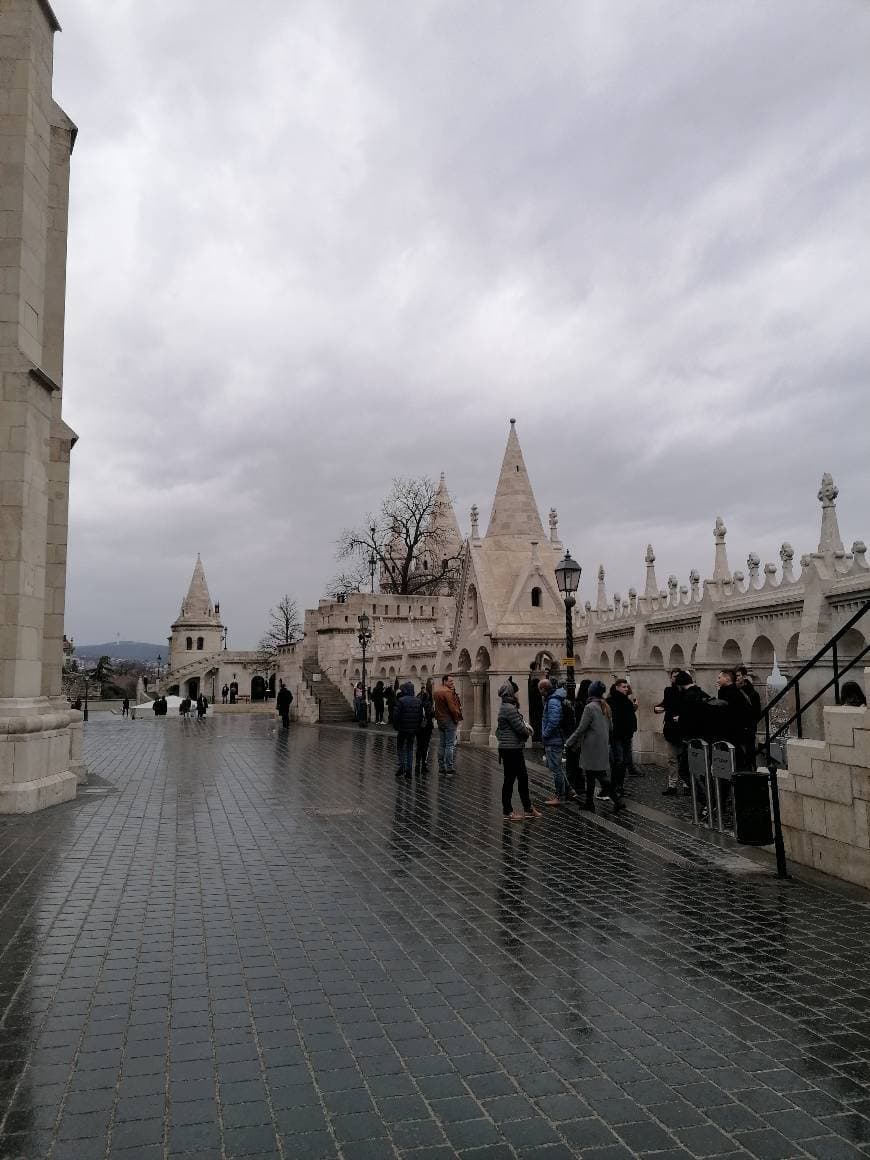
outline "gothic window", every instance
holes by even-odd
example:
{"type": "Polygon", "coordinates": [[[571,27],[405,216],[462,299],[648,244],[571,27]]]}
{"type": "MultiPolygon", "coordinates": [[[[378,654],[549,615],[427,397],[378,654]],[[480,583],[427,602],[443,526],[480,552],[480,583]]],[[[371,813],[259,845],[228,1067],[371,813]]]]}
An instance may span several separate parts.
{"type": "Polygon", "coordinates": [[[468,588],[467,605],[467,612],[469,625],[472,629],[478,625],[478,599],[476,589],[473,585],[468,588]]]}
{"type": "Polygon", "coordinates": [[[186,647],[188,651],[193,650],[193,641],[192,637],[186,637],[186,647]]]}
{"type": "Polygon", "coordinates": [[[531,591],[531,605],[537,608],[541,607],[541,587],[533,587],[531,591]]]}
{"type": "Polygon", "coordinates": [[[202,651],[204,647],[204,637],[198,637],[196,646],[198,651],[202,651]]]}

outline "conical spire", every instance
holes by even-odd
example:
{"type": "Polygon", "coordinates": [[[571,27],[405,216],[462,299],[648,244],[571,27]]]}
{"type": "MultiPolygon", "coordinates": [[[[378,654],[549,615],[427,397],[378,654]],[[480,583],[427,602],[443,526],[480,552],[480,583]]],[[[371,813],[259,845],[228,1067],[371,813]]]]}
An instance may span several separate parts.
{"type": "Polygon", "coordinates": [[[181,608],[181,617],[190,620],[210,619],[213,615],[213,607],[200,555],[198,554],[187,594],[181,608]]]}
{"type": "Polygon", "coordinates": [[[516,432],[515,419],[510,419],[510,430],[486,536],[488,540],[499,537],[543,542],[546,538],[516,432]]]}
{"type": "Polygon", "coordinates": [[[447,488],[445,473],[441,473],[432,514],[432,527],[439,532],[444,541],[443,546],[446,550],[443,554],[447,556],[455,555],[461,546],[463,539],[455,513],[451,497],[447,488]]]}

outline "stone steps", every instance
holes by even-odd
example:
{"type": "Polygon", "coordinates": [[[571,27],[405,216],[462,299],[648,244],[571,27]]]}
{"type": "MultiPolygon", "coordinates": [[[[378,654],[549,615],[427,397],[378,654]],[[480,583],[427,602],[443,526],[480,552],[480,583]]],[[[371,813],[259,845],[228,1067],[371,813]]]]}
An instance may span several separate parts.
{"type": "Polygon", "coordinates": [[[346,699],[336,685],[327,678],[314,661],[304,661],[302,667],[302,676],[307,692],[317,701],[319,708],[319,722],[324,723],[345,723],[352,719],[352,711],[346,699]],[[312,679],[319,674],[319,680],[312,679]]]}

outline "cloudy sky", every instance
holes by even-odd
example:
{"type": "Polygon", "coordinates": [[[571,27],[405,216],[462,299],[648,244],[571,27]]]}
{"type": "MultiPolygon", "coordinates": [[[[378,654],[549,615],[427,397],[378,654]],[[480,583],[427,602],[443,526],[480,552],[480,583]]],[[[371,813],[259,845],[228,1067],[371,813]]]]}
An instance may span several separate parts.
{"type": "Polygon", "coordinates": [[[603,561],[610,590],[642,585],[645,543],[654,542],[662,584],[669,573],[712,572],[714,516],[724,515],[733,568],[754,549],[765,562],[789,539],[799,555],[817,542],[821,472],[835,473],[843,538],[870,538],[870,331],[867,306],[870,185],[870,6],[863,0],[412,0],[111,0],[55,0],[64,32],[56,38],[55,95],[81,129],[74,156],[64,408],[80,439],[74,455],[67,629],[82,643],[120,637],[162,641],[200,551],[236,648],[254,645],[269,609],[285,591],[310,606],[333,573],[337,535],[378,503],[394,475],[446,472],[463,528],[473,501],[487,516],[511,416],[515,417],[541,510],[558,507],[562,538],[584,565],[583,598],[603,561]]]}

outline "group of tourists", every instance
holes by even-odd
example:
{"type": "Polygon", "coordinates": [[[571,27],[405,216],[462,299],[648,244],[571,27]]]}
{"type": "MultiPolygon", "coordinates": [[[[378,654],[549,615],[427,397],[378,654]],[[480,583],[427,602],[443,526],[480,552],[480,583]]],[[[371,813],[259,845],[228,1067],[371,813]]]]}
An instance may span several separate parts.
{"type": "Polygon", "coordinates": [[[235,679],[229,683],[224,683],[221,690],[222,704],[236,704],[238,696],[239,688],[238,682],[235,679]]]}
{"type": "Polygon", "coordinates": [[[194,702],[189,695],[185,696],[181,701],[179,705],[179,715],[184,719],[189,718],[195,709],[197,719],[201,720],[205,718],[209,702],[204,693],[199,693],[194,702]]]}
{"type": "Polygon", "coordinates": [[[430,677],[417,693],[411,680],[405,682],[397,689],[386,687],[380,681],[371,692],[377,724],[383,724],[384,709],[389,707],[391,724],[396,731],[398,765],[396,777],[410,779],[413,770],[418,776],[429,772],[429,755],[434,731],[438,730],[437,765],[439,774],[449,778],[455,774],[455,754],[457,729],[463,718],[460,699],[455,689],[452,676],[448,674],[442,677],[438,687],[430,677]]]}

